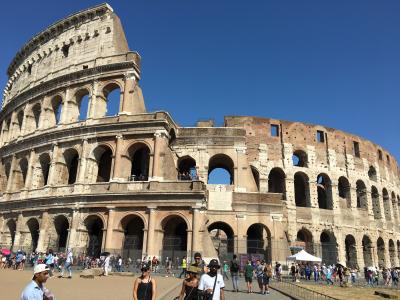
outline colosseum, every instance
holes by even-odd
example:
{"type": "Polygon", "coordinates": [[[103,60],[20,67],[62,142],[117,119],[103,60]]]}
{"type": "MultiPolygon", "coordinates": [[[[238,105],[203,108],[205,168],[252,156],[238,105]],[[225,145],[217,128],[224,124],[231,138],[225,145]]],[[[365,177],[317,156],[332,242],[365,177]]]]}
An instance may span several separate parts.
{"type": "Polygon", "coordinates": [[[144,256],[181,257],[199,251],[206,257],[230,257],[233,253],[256,255],[270,261],[285,261],[287,256],[301,248],[321,257],[327,263],[341,261],[350,266],[398,266],[400,258],[399,204],[400,200],[400,171],[394,157],[379,145],[354,135],[323,126],[265,118],[242,116],[226,116],[223,127],[215,127],[213,121],[198,121],[195,127],[180,127],[167,111],[147,112],[139,83],[141,74],[140,55],[130,50],[119,18],[106,3],[75,13],[55,23],[33,37],[17,52],[7,71],[9,79],[4,90],[0,124],[0,245],[5,248],[44,251],[50,248],[61,251],[70,246],[75,254],[84,253],[97,257],[104,250],[136,259],[144,256]],[[227,183],[209,184],[209,176],[219,168],[230,175],[227,183]],[[108,101],[116,93],[119,101],[108,101]]]}

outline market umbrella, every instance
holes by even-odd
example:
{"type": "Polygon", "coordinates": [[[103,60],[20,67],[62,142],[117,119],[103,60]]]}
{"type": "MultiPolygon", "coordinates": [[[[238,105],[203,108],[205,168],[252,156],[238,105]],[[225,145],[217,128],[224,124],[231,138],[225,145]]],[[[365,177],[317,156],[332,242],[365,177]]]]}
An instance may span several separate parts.
{"type": "Polygon", "coordinates": [[[5,248],[1,250],[2,255],[5,255],[6,256],[11,254],[11,250],[5,248]]]}

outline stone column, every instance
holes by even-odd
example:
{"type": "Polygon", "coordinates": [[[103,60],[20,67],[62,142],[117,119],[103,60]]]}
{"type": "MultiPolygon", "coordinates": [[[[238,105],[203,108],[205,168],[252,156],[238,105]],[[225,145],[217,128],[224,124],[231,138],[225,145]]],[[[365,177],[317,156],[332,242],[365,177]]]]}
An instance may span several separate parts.
{"type": "Polygon", "coordinates": [[[24,219],[22,213],[19,213],[17,218],[15,235],[13,249],[11,250],[15,250],[20,247],[21,239],[21,232],[23,229],[23,221],[24,219]]]}
{"type": "Polygon", "coordinates": [[[124,181],[124,179],[122,177],[122,167],[123,169],[122,160],[122,153],[121,153],[123,146],[123,141],[124,143],[123,136],[121,135],[117,135],[116,138],[116,147],[114,159],[114,163],[113,178],[114,181],[124,181]]]}
{"type": "Polygon", "coordinates": [[[54,143],[52,152],[50,165],[49,169],[48,180],[48,185],[51,186],[55,184],[57,184],[56,171],[58,156],[58,152],[59,148],[57,143],[54,143]]]}
{"type": "Polygon", "coordinates": [[[27,122],[28,124],[30,117],[31,119],[30,110],[31,107],[28,103],[24,108],[24,113],[23,120],[21,128],[20,135],[21,136],[25,135],[26,132],[30,130],[28,129],[27,128],[27,122]]]}
{"type": "Polygon", "coordinates": [[[158,258],[158,254],[156,253],[155,244],[155,230],[156,212],[156,208],[152,207],[149,207],[148,214],[149,214],[148,221],[148,225],[147,244],[147,256],[157,256],[158,258]]]}
{"type": "Polygon", "coordinates": [[[29,190],[31,188],[33,177],[34,164],[35,162],[36,154],[34,149],[31,149],[30,154],[28,165],[28,167],[25,184],[25,189],[29,190]]]}
{"type": "Polygon", "coordinates": [[[157,130],[154,134],[154,148],[153,165],[153,169],[152,176],[153,180],[161,180],[163,179],[161,167],[160,162],[161,158],[160,155],[162,148],[162,139],[168,136],[168,134],[166,130],[157,130]]]}
{"type": "Polygon", "coordinates": [[[37,248],[37,251],[41,252],[45,252],[47,247],[45,246],[47,238],[48,237],[47,232],[49,220],[49,215],[47,211],[44,211],[42,214],[42,218],[39,231],[39,236],[37,248]]]}
{"type": "Polygon", "coordinates": [[[201,243],[200,242],[200,220],[201,216],[199,210],[199,208],[194,208],[192,214],[193,212],[192,225],[192,243],[191,247],[192,251],[199,251],[201,243]]]}
{"type": "MultiPolygon", "coordinates": [[[[319,208],[318,200],[317,185],[316,181],[310,179],[308,184],[309,186],[309,196],[311,207],[315,208],[319,208]]],[[[307,190],[306,193],[307,195],[307,190]]]]}
{"type": "Polygon", "coordinates": [[[112,249],[114,250],[112,242],[113,234],[113,228],[115,216],[115,207],[109,207],[108,210],[108,215],[107,224],[106,235],[105,246],[104,248],[108,251],[112,249]]]}
{"type": "MultiPolygon", "coordinates": [[[[331,186],[332,204],[333,210],[336,210],[340,208],[340,201],[342,200],[339,196],[338,187],[338,183],[336,179],[332,179],[331,177],[331,186]]],[[[347,203],[346,204],[346,210],[347,208],[347,203]]],[[[347,202],[347,200],[343,200],[345,201],[347,202]]]]}
{"type": "Polygon", "coordinates": [[[78,183],[85,183],[86,168],[87,164],[88,148],[88,141],[87,139],[83,139],[82,144],[82,151],[81,151],[79,167],[78,172],[78,183]]]}
{"type": "Polygon", "coordinates": [[[96,117],[95,112],[96,100],[97,96],[98,82],[96,79],[94,82],[93,80],[92,87],[91,96],[89,100],[88,107],[88,119],[91,119],[96,117]]]}
{"type": "Polygon", "coordinates": [[[72,212],[72,216],[69,229],[68,230],[67,247],[70,248],[79,247],[82,246],[77,243],[77,231],[79,224],[79,210],[78,208],[74,208],[72,212]]]}
{"type": "Polygon", "coordinates": [[[385,267],[391,267],[391,263],[389,250],[389,246],[388,242],[385,241],[384,257],[385,261],[385,267]]]}

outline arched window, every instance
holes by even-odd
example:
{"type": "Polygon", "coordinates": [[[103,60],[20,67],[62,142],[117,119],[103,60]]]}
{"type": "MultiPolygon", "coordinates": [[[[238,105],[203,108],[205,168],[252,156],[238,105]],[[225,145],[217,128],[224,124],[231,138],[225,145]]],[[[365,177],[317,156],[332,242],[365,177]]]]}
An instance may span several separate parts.
{"type": "Polygon", "coordinates": [[[87,232],[87,255],[94,257],[99,257],[101,252],[102,246],[103,234],[104,224],[101,218],[95,215],[91,215],[86,218],[84,222],[87,232]]]}
{"type": "Polygon", "coordinates": [[[369,169],[368,173],[369,179],[373,181],[377,181],[377,174],[376,169],[372,166],[370,166],[369,169]]]}
{"type": "Polygon", "coordinates": [[[357,208],[360,208],[367,209],[367,203],[368,205],[367,196],[367,190],[365,185],[363,181],[362,180],[358,180],[356,183],[357,204],[357,208]]]}
{"type": "Polygon", "coordinates": [[[362,241],[363,255],[364,261],[364,265],[367,266],[372,266],[373,264],[372,248],[373,248],[371,240],[368,236],[364,235],[362,241]]]}
{"type": "Polygon", "coordinates": [[[332,192],[331,181],[329,177],[325,174],[319,174],[317,177],[317,186],[318,200],[319,208],[324,209],[333,209],[332,192]]]}
{"type": "Polygon", "coordinates": [[[183,257],[187,255],[187,225],[185,221],[182,217],[174,215],[169,216],[161,222],[162,226],[162,231],[163,235],[162,242],[162,257],[169,257],[173,259],[177,257],[183,257]]]}
{"type": "Polygon", "coordinates": [[[69,225],[68,219],[64,216],[62,215],[58,215],[54,220],[54,225],[57,235],[57,251],[64,251],[66,250],[67,242],[68,235],[69,225]]]}
{"type": "Polygon", "coordinates": [[[79,90],[76,94],[76,103],[78,112],[78,116],[77,120],[81,121],[86,120],[88,115],[89,101],[89,92],[85,89],[81,90],[79,90]]]}
{"type": "Polygon", "coordinates": [[[185,156],[178,159],[178,180],[195,180],[199,179],[197,177],[196,162],[192,157],[188,156],[185,156]]]}
{"type": "Polygon", "coordinates": [[[295,200],[296,206],[301,207],[310,207],[310,198],[309,183],[309,179],[307,175],[305,173],[301,172],[297,172],[294,176],[295,198],[295,200]]]}
{"type": "Polygon", "coordinates": [[[27,222],[26,224],[28,228],[29,232],[29,236],[26,237],[27,241],[25,239],[25,242],[26,244],[31,246],[30,251],[35,251],[37,247],[39,238],[39,224],[38,220],[34,218],[30,218],[27,222]]]}
{"type": "Polygon", "coordinates": [[[302,167],[307,167],[308,162],[307,157],[307,153],[301,150],[295,150],[292,157],[293,166],[302,167]]]}
{"type": "Polygon", "coordinates": [[[97,175],[96,182],[108,182],[110,179],[112,160],[112,150],[108,147],[104,145],[101,145],[94,150],[94,154],[97,164],[98,169],[97,171],[97,175]]]}
{"type": "Polygon", "coordinates": [[[234,254],[234,233],[230,225],[224,222],[216,222],[207,227],[209,232],[215,249],[217,253],[219,258],[227,259],[234,254]]]}
{"type": "Polygon", "coordinates": [[[285,183],[285,176],[286,178],[284,171],[280,168],[273,168],[270,172],[268,178],[268,192],[273,193],[280,193],[285,194],[286,190],[285,183]]]}
{"type": "Polygon", "coordinates": [[[68,184],[73,184],[76,182],[77,176],[78,166],[79,160],[79,156],[78,152],[74,149],[69,149],[64,152],[64,157],[66,164],[67,173],[68,179],[68,184]]]}
{"type": "Polygon", "coordinates": [[[24,117],[24,113],[21,109],[21,111],[19,111],[17,115],[18,125],[20,133],[21,133],[23,122],[24,117]]]}
{"type": "Polygon", "coordinates": [[[391,221],[391,205],[389,196],[388,192],[386,188],[383,188],[382,193],[384,209],[385,214],[385,218],[387,221],[391,221]]]}
{"type": "Polygon", "coordinates": [[[59,96],[57,96],[53,98],[51,102],[52,108],[54,115],[54,124],[59,124],[61,121],[62,103],[62,98],[59,96]]]}
{"type": "Polygon", "coordinates": [[[351,193],[350,184],[347,178],[343,176],[341,176],[338,181],[338,189],[339,197],[345,200],[345,204],[347,208],[350,208],[351,206],[351,193]]]}
{"type": "Polygon", "coordinates": [[[41,105],[38,103],[36,104],[32,107],[32,112],[34,117],[35,125],[35,129],[38,129],[39,127],[40,118],[41,112],[41,105]]]}
{"type": "Polygon", "coordinates": [[[335,264],[337,261],[338,253],[337,244],[335,236],[333,232],[325,231],[324,230],[321,234],[320,238],[322,254],[322,261],[328,265],[335,264]]]}
{"type": "Polygon", "coordinates": [[[50,166],[51,161],[50,156],[48,153],[44,153],[39,156],[39,161],[41,169],[41,176],[39,180],[39,187],[42,186],[46,186],[48,183],[48,178],[50,166]]]}
{"type": "Polygon", "coordinates": [[[382,238],[380,236],[377,240],[377,248],[378,260],[378,264],[379,268],[382,268],[386,266],[385,261],[385,244],[382,238]]]}
{"type": "Polygon", "coordinates": [[[376,219],[381,219],[381,213],[379,201],[379,194],[377,188],[374,186],[372,186],[371,189],[372,205],[374,217],[376,219]]]}
{"type": "Polygon", "coordinates": [[[357,263],[357,259],[356,242],[354,236],[350,235],[347,235],[345,239],[345,245],[346,259],[346,263],[347,267],[352,268],[356,268],[358,267],[357,263]]]}
{"type": "Polygon", "coordinates": [[[247,254],[259,254],[265,261],[270,263],[272,258],[271,255],[272,246],[271,243],[271,234],[269,229],[265,225],[260,223],[257,223],[250,226],[247,231],[247,254]]]}
{"type": "Polygon", "coordinates": [[[234,164],[231,158],[224,154],[217,154],[212,157],[209,161],[208,172],[208,184],[224,184],[229,185],[234,184],[234,164]]]}
{"type": "Polygon", "coordinates": [[[114,83],[112,83],[103,88],[103,92],[106,103],[105,117],[106,116],[113,116],[118,115],[119,111],[120,103],[121,91],[120,86],[114,83]]]}
{"type": "Polygon", "coordinates": [[[123,257],[126,258],[130,257],[131,258],[141,259],[142,257],[144,231],[145,226],[143,220],[137,215],[130,214],[130,215],[124,217],[121,221],[121,226],[123,230],[124,234],[123,249],[123,257]]]}
{"type": "Polygon", "coordinates": [[[312,233],[308,230],[304,228],[303,228],[297,232],[296,241],[304,243],[303,249],[307,251],[308,253],[313,254],[314,254],[314,246],[312,233]]]}
{"type": "Polygon", "coordinates": [[[131,162],[131,169],[130,176],[131,174],[130,180],[137,181],[147,181],[148,179],[149,173],[150,151],[146,144],[138,143],[131,146],[128,151],[131,162]]]}
{"type": "Polygon", "coordinates": [[[396,267],[395,263],[396,251],[394,241],[391,239],[390,239],[388,244],[389,246],[389,257],[392,269],[394,267],[396,267]]]}

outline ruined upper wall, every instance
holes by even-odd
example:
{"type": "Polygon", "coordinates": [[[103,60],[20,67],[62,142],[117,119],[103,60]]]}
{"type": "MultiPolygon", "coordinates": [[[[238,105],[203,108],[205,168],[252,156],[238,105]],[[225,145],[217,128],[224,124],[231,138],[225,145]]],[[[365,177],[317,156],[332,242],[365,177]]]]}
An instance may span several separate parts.
{"type": "Polygon", "coordinates": [[[20,49],[11,63],[7,71],[9,78],[3,94],[3,106],[15,96],[41,83],[71,72],[76,71],[74,65],[84,69],[112,62],[112,56],[129,52],[128,44],[120,20],[108,4],[102,4],[71,15],[55,23],[36,35],[20,49]],[[98,60],[105,57],[110,57],[110,60],[98,60]]]}

